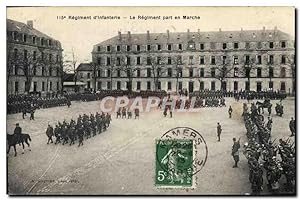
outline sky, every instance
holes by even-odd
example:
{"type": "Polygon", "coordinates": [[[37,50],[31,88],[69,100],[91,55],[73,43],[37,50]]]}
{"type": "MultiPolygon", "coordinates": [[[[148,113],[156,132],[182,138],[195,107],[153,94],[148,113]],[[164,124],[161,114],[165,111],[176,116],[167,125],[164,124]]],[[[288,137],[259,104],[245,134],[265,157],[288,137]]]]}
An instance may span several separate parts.
{"type": "Polygon", "coordinates": [[[263,28],[272,29],[276,26],[280,30],[294,36],[295,34],[295,11],[293,7],[7,7],[7,18],[25,23],[29,20],[33,20],[34,28],[60,41],[65,53],[69,57],[73,49],[78,62],[91,62],[91,52],[94,45],[117,35],[119,31],[126,34],[129,30],[132,33],[146,33],[148,29],[151,32],[166,32],[167,29],[171,32],[185,32],[189,28],[191,32],[204,31],[218,31],[220,27],[223,31],[234,30],[254,30],[263,28]],[[94,16],[119,16],[121,19],[94,19],[94,16]],[[91,16],[91,19],[84,19],[78,20],[70,19],[69,16],[91,16]],[[160,19],[138,19],[138,16],[160,16],[160,19]],[[182,19],[184,16],[200,16],[196,19],[182,19]],[[181,19],[174,19],[177,15],[181,19]]]}

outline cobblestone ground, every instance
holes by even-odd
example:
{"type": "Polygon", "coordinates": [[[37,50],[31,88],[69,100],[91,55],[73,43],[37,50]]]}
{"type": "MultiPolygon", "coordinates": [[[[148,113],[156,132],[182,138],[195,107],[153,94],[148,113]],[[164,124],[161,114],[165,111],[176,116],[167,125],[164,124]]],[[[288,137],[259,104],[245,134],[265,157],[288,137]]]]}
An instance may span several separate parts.
{"type": "MultiPolygon", "coordinates": [[[[174,113],[173,118],[163,117],[161,110],[155,110],[149,113],[141,113],[140,119],[115,119],[114,113],[112,124],[106,132],[84,141],[84,145],[79,148],[77,146],[46,144],[47,140],[45,132],[48,123],[53,124],[64,119],[76,119],[79,114],[88,113],[94,113],[99,110],[99,102],[74,102],[71,108],[63,107],[50,108],[36,111],[36,121],[30,121],[29,117],[23,121],[21,114],[7,115],[7,132],[12,134],[15,123],[19,122],[24,133],[29,133],[32,139],[31,146],[32,152],[27,149],[23,155],[21,147],[17,146],[18,156],[14,158],[12,150],[8,156],[8,189],[10,194],[204,194],[245,194],[251,192],[250,184],[248,180],[248,171],[247,160],[241,152],[239,168],[232,168],[234,163],[231,155],[232,137],[241,137],[241,143],[246,142],[245,129],[241,116],[243,100],[237,103],[232,99],[226,99],[227,105],[232,105],[234,111],[232,119],[228,119],[228,107],[216,108],[202,108],[196,113],[174,113]],[[167,130],[179,126],[186,126],[197,130],[205,138],[208,148],[208,159],[203,169],[197,175],[197,186],[194,190],[172,189],[159,189],[154,186],[155,160],[155,139],[160,138],[167,130]],[[216,142],[216,125],[218,121],[222,124],[223,131],[220,142],[216,142]]],[[[276,116],[273,109],[273,127],[272,138],[287,138],[290,134],[288,126],[290,118],[295,115],[294,99],[285,99],[283,103],[285,111],[283,118],[276,116]]],[[[273,104],[278,101],[272,101],[273,104]]]]}

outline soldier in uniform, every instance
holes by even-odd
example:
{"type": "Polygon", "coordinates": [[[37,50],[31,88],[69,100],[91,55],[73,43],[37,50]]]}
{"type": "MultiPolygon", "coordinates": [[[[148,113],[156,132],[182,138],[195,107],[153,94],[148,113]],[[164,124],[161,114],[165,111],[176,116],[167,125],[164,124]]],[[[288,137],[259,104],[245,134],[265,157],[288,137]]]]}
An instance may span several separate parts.
{"type": "Polygon", "coordinates": [[[266,126],[266,127],[271,133],[272,126],[272,122],[273,122],[271,118],[269,117],[268,116],[268,120],[266,126]]]}
{"type": "Polygon", "coordinates": [[[34,120],[34,112],[35,112],[34,108],[31,108],[30,113],[30,120],[34,120]]]}
{"type": "Polygon", "coordinates": [[[233,158],[235,162],[235,166],[234,164],[233,168],[237,168],[239,166],[237,165],[239,161],[239,155],[240,141],[240,137],[238,141],[236,141],[236,138],[233,138],[232,154],[233,158]]]}
{"type": "Polygon", "coordinates": [[[78,135],[79,143],[78,148],[81,144],[82,147],[83,143],[84,133],[82,126],[79,126],[78,130],[76,131],[78,131],[78,135]]]}
{"type": "Polygon", "coordinates": [[[222,130],[222,128],[219,122],[217,124],[217,132],[218,142],[220,142],[220,138],[222,130]]]}
{"type": "Polygon", "coordinates": [[[289,126],[291,133],[290,137],[295,136],[295,120],[292,118],[294,117],[292,117],[289,123],[289,126]]]}
{"type": "Polygon", "coordinates": [[[19,125],[19,123],[16,123],[16,126],[14,130],[14,134],[16,135],[17,139],[18,142],[16,143],[19,143],[20,146],[21,140],[22,129],[19,125]]]}
{"type": "Polygon", "coordinates": [[[47,144],[49,144],[50,140],[52,144],[53,142],[52,138],[53,134],[53,127],[49,124],[48,123],[48,127],[46,131],[46,134],[48,138],[47,144]]]}
{"type": "Polygon", "coordinates": [[[230,117],[231,119],[232,115],[233,110],[231,106],[230,106],[228,111],[229,115],[229,119],[230,117]]]}

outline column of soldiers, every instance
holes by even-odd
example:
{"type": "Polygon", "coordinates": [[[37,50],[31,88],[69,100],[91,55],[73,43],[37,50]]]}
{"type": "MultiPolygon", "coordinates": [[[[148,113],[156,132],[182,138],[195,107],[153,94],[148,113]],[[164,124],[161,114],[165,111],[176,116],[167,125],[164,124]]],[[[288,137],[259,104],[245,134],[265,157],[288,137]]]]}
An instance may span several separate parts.
{"type": "Polygon", "coordinates": [[[245,144],[244,149],[244,154],[248,160],[249,168],[249,181],[251,182],[253,194],[259,194],[263,189],[264,177],[264,173],[267,180],[267,185],[269,190],[273,193],[278,192],[281,188],[279,180],[283,174],[286,179],[285,190],[295,192],[295,148],[293,143],[289,139],[285,141],[279,138],[279,144],[275,146],[275,140],[271,141],[271,130],[269,126],[270,117],[267,125],[264,125],[264,120],[263,116],[258,113],[252,105],[251,112],[249,112],[246,104],[244,104],[244,110],[243,115],[247,132],[248,143],[245,144]]]}
{"type": "Polygon", "coordinates": [[[94,114],[86,115],[88,114],[79,115],[76,121],[72,119],[69,123],[65,120],[56,124],[54,128],[49,124],[46,133],[48,140],[47,144],[53,143],[53,135],[56,139],[54,144],[60,143],[63,145],[67,144],[71,145],[78,141],[78,147],[83,145],[83,140],[90,138],[107,130],[110,125],[112,119],[109,113],[106,114],[102,112],[102,114],[98,113],[94,114]]]}
{"type": "MultiPolygon", "coordinates": [[[[116,118],[119,119],[117,118],[128,119],[132,119],[132,110],[128,109],[130,108],[122,107],[124,108],[119,108],[116,114],[116,118]]],[[[136,108],[134,110],[134,119],[139,119],[139,110],[140,109],[136,108]]]]}
{"type": "Polygon", "coordinates": [[[234,96],[235,100],[238,101],[241,99],[248,100],[248,101],[256,99],[265,99],[280,100],[284,99],[288,96],[287,95],[285,92],[275,91],[262,91],[258,92],[250,91],[238,91],[240,92],[235,92],[233,96],[234,96]]]}

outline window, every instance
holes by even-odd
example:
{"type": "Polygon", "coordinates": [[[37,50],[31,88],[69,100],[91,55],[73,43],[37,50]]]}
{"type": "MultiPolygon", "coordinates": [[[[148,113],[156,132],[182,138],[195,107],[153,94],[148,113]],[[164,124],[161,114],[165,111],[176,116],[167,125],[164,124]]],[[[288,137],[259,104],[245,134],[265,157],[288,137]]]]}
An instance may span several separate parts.
{"type": "Polygon", "coordinates": [[[161,82],[159,80],[157,83],[157,89],[160,90],[161,90],[161,82]]]}
{"type": "Polygon", "coordinates": [[[107,52],[110,52],[111,51],[111,47],[109,46],[107,46],[106,49],[107,52]]]}
{"type": "Polygon", "coordinates": [[[13,32],[13,40],[15,40],[16,42],[17,38],[17,32],[13,32]]]}
{"type": "Polygon", "coordinates": [[[111,77],[111,70],[109,69],[107,69],[107,77],[111,77]]]}
{"type": "Polygon", "coordinates": [[[157,69],[157,77],[160,77],[161,75],[161,68],[159,66],[157,69]]]}
{"type": "Polygon", "coordinates": [[[215,68],[211,68],[211,77],[214,78],[215,76],[215,68]]]}
{"type": "Polygon", "coordinates": [[[215,89],[215,81],[212,81],[211,84],[211,90],[214,91],[215,89]]]}
{"type": "Polygon", "coordinates": [[[226,56],[222,56],[222,63],[225,64],[226,64],[226,59],[227,57],[226,56]]]}
{"type": "Polygon", "coordinates": [[[151,82],[149,81],[147,81],[147,90],[151,90],[151,82]]]}
{"type": "Polygon", "coordinates": [[[237,67],[235,67],[234,70],[234,77],[238,77],[239,73],[239,71],[237,67]]]}
{"type": "Polygon", "coordinates": [[[101,57],[98,57],[97,60],[97,64],[100,65],[101,65],[101,57]]]}
{"type": "Polygon", "coordinates": [[[41,46],[44,46],[44,38],[41,38],[41,46]]]}
{"type": "Polygon", "coordinates": [[[161,49],[161,45],[159,43],[157,46],[157,50],[160,51],[161,49]]]}
{"type": "Polygon", "coordinates": [[[49,61],[51,64],[52,60],[52,54],[49,54],[49,61]]]}
{"type": "Polygon", "coordinates": [[[117,90],[120,90],[121,88],[121,81],[117,81],[117,90]]]}
{"type": "Polygon", "coordinates": [[[273,64],[274,62],[274,55],[269,55],[269,64],[273,64]]]}
{"type": "Polygon", "coordinates": [[[59,55],[56,55],[56,61],[58,64],[59,60],[59,55]]]}
{"type": "Polygon", "coordinates": [[[97,77],[101,77],[101,70],[97,70],[97,77]]]}
{"type": "Polygon", "coordinates": [[[138,90],[142,89],[141,88],[141,82],[139,81],[135,82],[137,83],[136,88],[138,90]]]}
{"type": "Polygon", "coordinates": [[[234,64],[234,65],[238,65],[238,56],[233,56],[234,64]]]}
{"type": "Polygon", "coordinates": [[[250,43],[248,42],[245,43],[245,48],[248,49],[250,48],[250,43]]]}
{"type": "Polygon", "coordinates": [[[204,50],[204,43],[201,43],[200,46],[200,50],[204,50]]]}
{"type": "MultiPolygon", "coordinates": [[[[33,82],[33,91],[36,92],[37,90],[37,82],[33,82]]],[[[26,84],[25,83],[25,85],[26,85],[26,84]]]]}
{"type": "Polygon", "coordinates": [[[177,76],[181,78],[182,76],[182,68],[177,68],[177,76]]]}
{"type": "Polygon", "coordinates": [[[223,43],[223,49],[226,49],[227,47],[227,43],[223,43]]]}
{"type": "Polygon", "coordinates": [[[274,72],[273,67],[269,67],[269,76],[271,79],[274,75],[274,72]]]}
{"type": "Polygon", "coordinates": [[[49,86],[51,92],[52,90],[52,82],[50,80],[49,84],[51,84],[49,86]]]}
{"type": "Polygon", "coordinates": [[[182,90],[182,82],[180,82],[182,81],[178,82],[178,90],[182,90]]]}
{"type": "Polygon", "coordinates": [[[28,51],[26,50],[24,50],[24,60],[27,60],[28,56],[28,51]]]}
{"type": "Polygon", "coordinates": [[[151,57],[147,57],[147,65],[151,65],[151,57]]]}
{"type": "Polygon", "coordinates": [[[286,48],[286,43],[287,42],[283,41],[281,43],[281,48],[286,48]]]}
{"type": "Polygon", "coordinates": [[[235,42],[234,45],[234,49],[238,49],[239,47],[239,43],[235,42]]]}
{"type": "Polygon", "coordinates": [[[273,42],[269,42],[269,48],[273,49],[274,47],[274,43],[273,42]]]}
{"type": "Polygon", "coordinates": [[[15,90],[14,88],[15,93],[18,93],[19,91],[19,82],[16,81],[15,84],[15,88],[14,86],[15,90]]]}
{"type": "Polygon", "coordinates": [[[171,57],[168,57],[168,65],[171,65],[172,63],[171,57]]]}
{"type": "Polygon", "coordinates": [[[52,76],[52,71],[53,71],[51,66],[50,68],[49,66],[49,76],[52,76]]]}
{"type": "Polygon", "coordinates": [[[262,56],[261,55],[257,55],[257,64],[260,65],[262,64],[262,56]]]}
{"type": "Polygon", "coordinates": [[[214,65],[216,64],[215,60],[215,56],[211,56],[211,64],[214,65]]]}
{"type": "Polygon", "coordinates": [[[127,45],[126,50],[128,51],[132,50],[131,49],[130,45],[127,45]]]}
{"type": "Polygon", "coordinates": [[[280,90],[282,91],[286,91],[286,86],[285,82],[281,82],[280,90]]]}
{"type": "Polygon", "coordinates": [[[168,77],[172,77],[172,68],[168,68],[167,73],[168,77]]]}
{"type": "Polygon", "coordinates": [[[234,91],[238,91],[238,82],[236,81],[234,81],[234,91]]]}
{"type": "Polygon", "coordinates": [[[33,59],[35,62],[36,58],[36,51],[33,51],[33,59]]]}
{"type": "Polygon", "coordinates": [[[151,77],[151,68],[147,68],[147,77],[151,77]]]}
{"type": "Polygon", "coordinates": [[[261,82],[257,82],[257,90],[255,91],[260,92],[262,89],[262,83],[261,82]]]}
{"type": "Polygon", "coordinates": [[[102,90],[102,82],[100,81],[98,81],[97,85],[97,89],[100,90],[102,90]]]}
{"type": "Polygon", "coordinates": [[[44,61],[45,53],[43,51],[41,54],[41,60],[44,61]]]}
{"type": "Polygon", "coordinates": [[[101,47],[99,46],[97,46],[97,51],[100,52],[101,51],[101,47]]]}
{"type": "Polygon", "coordinates": [[[205,63],[204,56],[200,56],[200,65],[204,65],[205,63]]]}
{"type": "Polygon", "coordinates": [[[193,77],[194,76],[193,72],[193,68],[190,68],[189,71],[189,77],[193,77]]]}
{"type": "Polygon", "coordinates": [[[245,83],[245,90],[248,91],[250,90],[250,83],[251,82],[247,81],[245,83]]]}
{"type": "Polygon", "coordinates": [[[138,67],[136,70],[136,76],[139,77],[140,77],[140,69],[138,67]]]}
{"type": "Polygon", "coordinates": [[[43,80],[42,85],[42,91],[45,91],[45,82],[43,80]]]}
{"type": "Polygon", "coordinates": [[[137,45],[136,48],[137,51],[140,51],[140,45],[137,45]]]}
{"type": "Polygon", "coordinates": [[[107,89],[111,89],[111,82],[109,81],[107,81],[107,89]]]}
{"type": "Polygon", "coordinates": [[[200,90],[204,90],[204,82],[202,81],[200,81],[200,90]]]}
{"type": "Polygon", "coordinates": [[[87,78],[90,79],[90,73],[87,73],[87,78]]]}
{"type": "Polygon", "coordinates": [[[248,64],[250,63],[250,57],[251,56],[247,55],[245,57],[245,63],[248,64]]]}
{"type": "Polygon", "coordinates": [[[167,48],[169,51],[172,50],[172,46],[173,45],[169,44],[168,43],[167,48]]]}
{"type": "Polygon", "coordinates": [[[33,66],[33,75],[36,76],[37,69],[36,66],[33,66]]]}
{"type": "Polygon", "coordinates": [[[272,89],[273,91],[273,81],[269,81],[269,89],[272,89]]]}
{"type": "Polygon", "coordinates": [[[179,44],[178,47],[179,50],[182,50],[182,44],[179,44]]]}
{"type": "Polygon", "coordinates": [[[262,73],[261,68],[257,68],[257,78],[261,78],[262,74],[261,71],[262,73]]]}
{"type": "Polygon", "coordinates": [[[261,42],[257,42],[257,49],[261,49],[262,47],[262,43],[261,42]]]}
{"type": "Polygon", "coordinates": [[[280,71],[280,76],[281,78],[285,78],[286,76],[286,71],[285,67],[282,67],[280,71]]]}
{"type": "Polygon", "coordinates": [[[119,57],[117,57],[117,60],[116,65],[119,66],[121,65],[121,58],[119,57]]]}
{"type": "Polygon", "coordinates": [[[189,64],[192,65],[193,63],[193,56],[189,56],[189,64]]]}
{"type": "Polygon", "coordinates": [[[161,63],[161,57],[158,56],[157,59],[157,64],[160,65],[161,63]]]}
{"type": "Polygon", "coordinates": [[[27,35],[25,33],[23,36],[23,42],[27,42],[27,35]]]}
{"type": "Polygon", "coordinates": [[[117,45],[117,52],[120,52],[121,50],[121,46],[119,45],[117,45]]]}
{"type": "Polygon", "coordinates": [[[51,46],[52,46],[52,40],[48,40],[48,45],[51,46]]]}
{"type": "Polygon", "coordinates": [[[140,65],[141,63],[141,57],[138,56],[137,59],[137,65],[140,65]]]}
{"type": "Polygon", "coordinates": [[[168,90],[172,90],[172,83],[170,82],[167,83],[167,88],[168,90]]]}
{"type": "Polygon", "coordinates": [[[200,68],[200,75],[198,76],[203,77],[204,77],[204,68],[200,68]]]}
{"type": "Polygon", "coordinates": [[[107,57],[107,60],[106,65],[109,66],[111,65],[111,61],[110,57],[107,57]]]}
{"type": "Polygon", "coordinates": [[[130,57],[127,56],[126,61],[127,65],[131,65],[131,61],[130,57]]]}
{"type": "Polygon", "coordinates": [[[150,51],[151,49],[151,45],[147,45],[147,51],[150,51]]]}
{"type": "Polygon", "coordinates": [[[117,77],[121,77],[121,73],[120,69],[117,69],[117,77]]]}
{"type": "Polygon", "coordinates": [[[283,55],[281,57],[281,64],[286,64],[286,57],[287,56],[283,55]]]}

